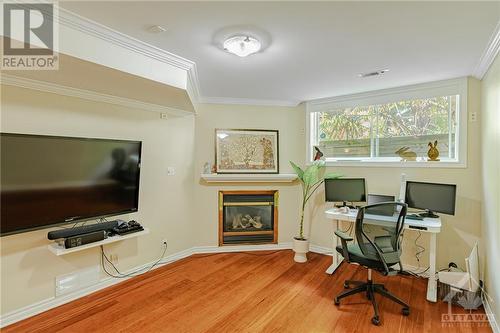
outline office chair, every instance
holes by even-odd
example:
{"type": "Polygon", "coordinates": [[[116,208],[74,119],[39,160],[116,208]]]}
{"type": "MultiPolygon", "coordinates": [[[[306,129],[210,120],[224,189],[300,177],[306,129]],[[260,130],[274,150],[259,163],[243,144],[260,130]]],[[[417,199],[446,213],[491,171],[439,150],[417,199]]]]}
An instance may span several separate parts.
{"type": "Polygon", "coordinates": [[[334,232],[341,240],[342,246],[337,246],[336,249],[344,258],[348,263],[356,263],[368,268],[368,277],[366,282],[346,280],[343,287],[347,289],[351,286],[355,288],[343,292],[336,296],[334,300],[335,305],[340,305],[340,300],[351,295],[359,293],[366,292],[367,297],[372,303],[374,310],[374,315],[371,322],[375,325],[380,325],[380,320],[378,306],[374,295],[377,293],[403,306],[402,311],[403,315],[408,316],[410,312],[409,305],[388,291],[383,284],[379,284],[373,283],[372,276],[372,270],[375,270],[383,275],[396,275],[402,268],[400,261],[401,249],[400,241],[404,226],[405,217],[407,212],[407,205],[403,203],[393,202],[387,202],[361,207],[358,211],[355,224],[355,235],[357,243],[348,244],[349,241],[354,241],[351,236],[339,230],[334,232]],[[382,228],[369,228],[369,231],[364,222],[365,214],[384,208],[387,209],[393,208],[395,213],[393,222],[386,225],[382,228]],[[392,268],[395,264],[399,264],[399,269],[392,268]],[[399,214],[395,209],[399,207],[399,214]]]}

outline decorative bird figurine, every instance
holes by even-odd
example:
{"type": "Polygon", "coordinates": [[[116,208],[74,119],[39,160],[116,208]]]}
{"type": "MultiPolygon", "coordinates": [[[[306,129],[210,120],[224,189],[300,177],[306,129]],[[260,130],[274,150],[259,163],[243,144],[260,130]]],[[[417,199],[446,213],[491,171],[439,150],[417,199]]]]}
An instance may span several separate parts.
{"type": "Polygon", "coordinates": [[[314,148],[315,152],[316,152],[314,157],[314,161],[320,160],[324,155],[317,146],[314,146],[314,148]]]}

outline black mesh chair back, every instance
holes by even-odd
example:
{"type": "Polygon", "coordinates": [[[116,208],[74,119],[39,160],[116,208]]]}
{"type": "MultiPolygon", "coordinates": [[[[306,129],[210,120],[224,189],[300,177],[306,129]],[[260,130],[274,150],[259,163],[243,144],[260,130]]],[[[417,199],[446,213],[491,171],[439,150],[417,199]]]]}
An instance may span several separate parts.
{"type": "Polygon", "coordinates": [[[389,267],[400,262],[401,248],[401,241],[407,209],[406,203],[392,202],[384,202],[362,207],[358,211],[356,219],[355,232],[357,242],[363,255],[369,259],[383,262],[383,273],[388,274],[392,271],[389,267]],[[380,219],[382,215],[384,222],[377,222],[377,225],[365,223],[365,221],[370,219],[370,215],[377,215],[376,221],[380,219]],[[393,214],[386,214],[391,211],[393,214]]]}

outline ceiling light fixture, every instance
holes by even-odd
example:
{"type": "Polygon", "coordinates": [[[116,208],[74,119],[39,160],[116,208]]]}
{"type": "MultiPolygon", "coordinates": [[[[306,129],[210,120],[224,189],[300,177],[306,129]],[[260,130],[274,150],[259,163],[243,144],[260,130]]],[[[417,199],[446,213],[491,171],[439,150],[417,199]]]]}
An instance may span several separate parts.
{"type": "Polygon", "coordinates": [[[223,46],[224,50],[228,52],[236,55],[240,57],[245,57],[255,53],[259,52],[261,48],[261,44],[259,40],[250,36],[241,35],[237,35],[229,38],[224,41],[223,46]]]}
{"type": "Polygon", "coordinates": [[[384,74],[390,70],[388,69],[381,69],[383,70],[373,71],[375,72],[362,73],[358,74],[358,77],[364,78],[368,77],[377,76],[384,74]]]}

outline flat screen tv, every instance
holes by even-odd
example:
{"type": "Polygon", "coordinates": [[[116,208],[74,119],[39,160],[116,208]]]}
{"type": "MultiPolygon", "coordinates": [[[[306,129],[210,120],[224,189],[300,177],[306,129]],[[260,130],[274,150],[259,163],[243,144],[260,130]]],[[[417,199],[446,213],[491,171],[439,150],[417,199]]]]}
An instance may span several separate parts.
{"type": "Polygon", "coordinates": [[[0,227],[2,236],[43,228],[60,224],[133,212],[138,210],[141,149],[141,142],[137,141],[68,137],[0,133],[0,171],[1,175],[0,190],[0,227]]]}

